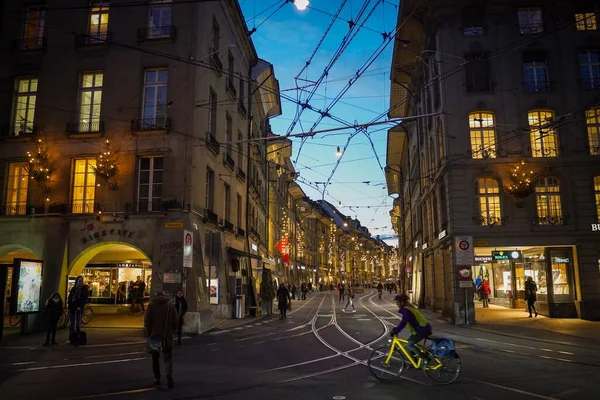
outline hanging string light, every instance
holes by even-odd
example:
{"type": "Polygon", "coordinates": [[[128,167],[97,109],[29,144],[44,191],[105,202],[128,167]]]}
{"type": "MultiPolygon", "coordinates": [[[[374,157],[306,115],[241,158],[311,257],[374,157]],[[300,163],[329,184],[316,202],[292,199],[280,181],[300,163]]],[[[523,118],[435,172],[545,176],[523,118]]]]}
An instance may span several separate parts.
{"type": "Polygon", "coordinates": [[[51,191],[50,187],[52,174],[55,169],[50,159],[47,147],[43,144],[42,139],[38,139],[36,146],[36,150],[32,152],[27,151],[28,163],[25,167],[26,170],[30,179],[36,181],[44,197],[49,201],[49,195],[51,191]]]}
{"type": "Polygon", "coordinates": [[[527,197],[534,193],[535,188],[532,170],[528,170],[524,160],[523,160],[509,171],[509,183],[505,187],[506,191],[515,198],[522,199],[527,197]]]}
{"type": "MultiPolygon", "coordinates": [[[[92,166],[96,177],[106,182],[110,190],[117,190],[117,183],[113,181],[114,182],[109,181],[114,178],[118,171],[118,162],[114,153],[110,149],[110,143],[108,139],[105,142],[105,150],[97,156],[96,163],[96,167],[92,166]]],[[[100,186],[100,182],[96,185],[100,186]]]]}

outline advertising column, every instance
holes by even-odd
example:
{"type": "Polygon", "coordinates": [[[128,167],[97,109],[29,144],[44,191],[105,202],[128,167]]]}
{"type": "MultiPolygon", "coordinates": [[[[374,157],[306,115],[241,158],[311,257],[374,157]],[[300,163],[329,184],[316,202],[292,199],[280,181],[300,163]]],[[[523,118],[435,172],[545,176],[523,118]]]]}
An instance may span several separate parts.
{"type": "Polygon", "coordinates": [[[41,298],[43,264],[42,260],[14,259],[11,289],[10,310],[10,315],[14,315],[21,316],[21,321],[20,328],[21,334],[27,332],[27,323],[29,314],[39,313],[42,307],[41,298]]]}
{"type": "Polygon", "coordinates": [[[454,248],[456,272],[455,276],[454,311],[453,317],[455,324],[467,324],[475,322],[475,314],[473,298],[474,286],[471,274],[471,268],[474,262],[474,249],[472,236],[456,236],[454,242],[454,248]]]}

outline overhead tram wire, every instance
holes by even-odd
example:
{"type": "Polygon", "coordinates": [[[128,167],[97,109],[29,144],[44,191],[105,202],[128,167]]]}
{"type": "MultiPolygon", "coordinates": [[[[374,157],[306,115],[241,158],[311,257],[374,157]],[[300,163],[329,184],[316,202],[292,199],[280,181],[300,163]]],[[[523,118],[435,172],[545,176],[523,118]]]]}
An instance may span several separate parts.
{"type": "MultiPolygon", "coordinates": [[[[77,10],[87,10],[98,7],[98,6],[91,2],[87,5],[59,6],[50,6],[43,3],[41,6],[45,12],[77,10]]],[[[151,4],[148,0],[134,0],[136,1],[120,2],[116,3],[110,2],[109,6],[111,9],[118,8],[147,7],[151,4]]],[[[175,6],[187,4],[202,3],[213,3],[219,0],[178,0],[170,3],[171,6],[175,6]]],[[[23,10],[19,9],[11,12],[5,10],[4,14],[22,14],[23,10]]]]}
{"type": "MultiPolygon", "coordinates": [[[[420,0],[411,12],[405,21],[396,25],[391,35],[376,49],[374,53],[363,65],[356,74],[356,78],[354,81],[350,80],[348,84],[344,88],[326,109],[325,112],[328,113],[332,108],[358,79],[359,79],[361,74],[364,73],[383,52],[400,31],[408,19],[413,15],[421,1],[420,0]]],[[[342,152],[342,156],[336,161],[338,162],[333,169],[326,185],[327,186],[336,172],[340,162],[344,155],[342,152]]],[[[323,118],[318,117],[317,120],[311,129],[315,128],[323,118]]],[[[355,137],[358,132],[357,130],[356,134],[351,135],[348,139],[346,146],[349,144],[353,137],[355,137]]],[[[300,147],[297,158],[298,158],[300,153],[301,148],[300,147]]]]}
{"type": "MultiPolygon", "coordinates": [[[[300,105],[297,114],[286,132],[286,136],[290,135],[305,109],[310,107],[309,103],[320,85],[327,76],[332,68],[350,44],[350,39],[355,31],[355,27],[357,32],[361,29],[360,25],[354,23],[343,38],[340,44],[332,56],[329,62],[326,66],[309,94],[300,105]]],[[[357,22],[366,11],[367,7],[371,0],[366,0],[357,18],[357,22]]]]}

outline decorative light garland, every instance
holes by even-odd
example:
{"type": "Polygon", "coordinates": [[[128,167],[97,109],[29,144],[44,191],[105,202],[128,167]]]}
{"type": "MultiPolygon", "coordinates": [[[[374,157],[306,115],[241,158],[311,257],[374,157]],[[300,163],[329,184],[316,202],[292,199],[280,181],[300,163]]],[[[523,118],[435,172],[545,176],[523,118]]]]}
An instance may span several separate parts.
{"type": "MultiPolygon", "coordinates": [[[[118,163],[115,154],[110,151],[110,143],[108,139],[105,141],[106,147],[106,151],[99,154],[96,160],[96,166],[92,167],[97,178],[98,178],[106,182],[110,190],[116,190],[118,187],[116,182],[110,182],[110,180],[117,174],[118,170],[118,163]]],[[[100,186],[100,182],[96,185],[100,186]]]]}
{"type": "Polygon", "coordinates": [[[514,166],[510,172],[509,178],[510,182],[509,184],[505,186],[505,190],[514,197],[520,199],[526,198],[535,192],[535,186],[533,180],[533,170],[526,171],[525,160],[522,160],[518,165],[514,166]]]}
{"type": "Polygon", "coordinates": [[[47,147],[42,144],[42,139],[38,139],[36,147],[36,151],[32,152],[27,151],[28,163],[25,167],[26,170],[30,179],[36,181],[40,186],[43,195],[48,202],[49,200],[51,177],[55,169],[50,159],[47,147]]]}

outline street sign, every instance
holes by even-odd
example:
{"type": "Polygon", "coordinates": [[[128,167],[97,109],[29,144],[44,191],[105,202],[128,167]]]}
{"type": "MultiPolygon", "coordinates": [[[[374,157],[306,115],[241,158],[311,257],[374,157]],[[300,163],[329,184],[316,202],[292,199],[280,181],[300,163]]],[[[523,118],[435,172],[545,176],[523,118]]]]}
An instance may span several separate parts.
{"type": "Polygon", "coordinates": [[[469,280],[470,281],[459,281],[459,288],[469,288],[473,287],[473,282],[469,280]]]}
{"type": "Polygon", "coordinates": [[[471,266],[474,262],[474,255],[473,236],[456,236],[455,239],[455,265],[471,266]]]}
{"type": "Polygon", "coordinates": [[[184,224],[183,221],[173,221],[171,222],[165,222],[164,224],[164,228],[167,229],[180,229],[184,228],[184,224]]]}
{"type": "Polygon", "coordinates": [[[186,268],[192,268],[193,264],[193,232],[184,229],[183,246],[183,266],[186,268]]]}
{"type": "Polygon", "coordinates": [[[471,280],[471,268],[469,267],[463,266],[459,266],[458,269],[459,276],[461,280],[471,280]]]}

